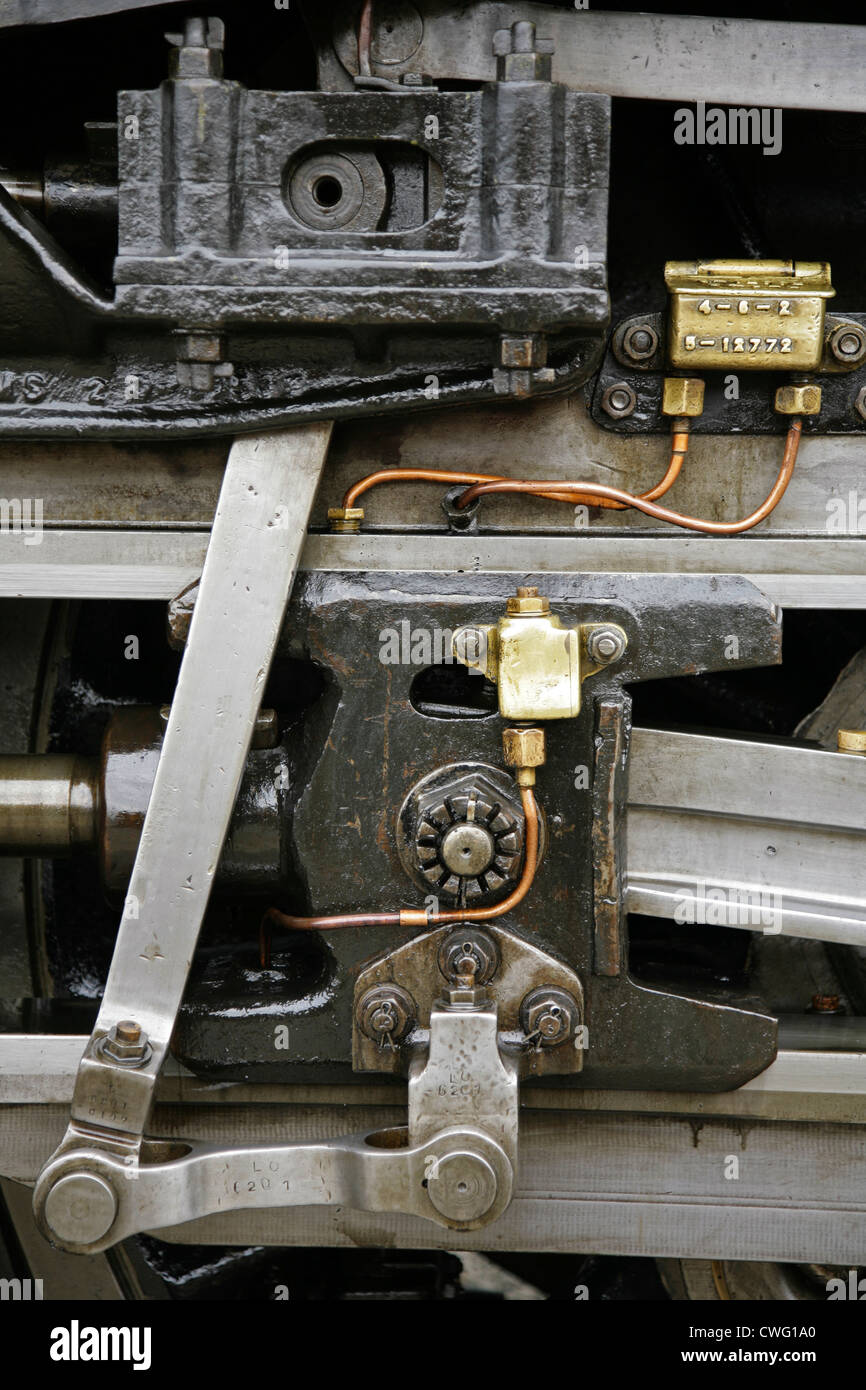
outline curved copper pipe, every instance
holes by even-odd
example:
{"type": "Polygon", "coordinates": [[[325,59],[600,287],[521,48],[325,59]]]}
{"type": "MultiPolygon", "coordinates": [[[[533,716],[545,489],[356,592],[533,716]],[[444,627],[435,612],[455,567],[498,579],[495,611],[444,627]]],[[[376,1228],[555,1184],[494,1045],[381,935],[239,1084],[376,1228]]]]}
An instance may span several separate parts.
{"type": "Polygon", "coordinates": [[[364,76],[371,76],[372,13],[373,0],[364,0],[359,20],[358,43],[358,53],[359,75],[364,76]]]}
{"type": "MultiPolygon", "coordinates": [[[[472,485],[481,483],[510,481],[503,475],[493,475],[464,471],[451,471],[416,468],[383,469],[366,476],[351,486],[344,495],[342,506],[347,509],[356,507],[360,497],[374,486],[389,482],[428,482],[472,485]]],[[[549,482],[544,485],[546,491],[536,494],[548,499],[575,504],[582,503],[613,509],[621,509],[629,504],[594,495],[595,484],[589,483],[574,485],[567,482],[549,482]],[[586,493],[576,494],[562,489],[577,486],[587,489],[586,493]]],[[[688,433],[684,431],[673,434],[672,455],[666,473],[656,486],[640,496],[651,501],[667,492],[680,473],[688,446],[688,433]]]]}
{"type": "Polygon", "coordinates": [[[635,508],[656,519],[709,535],[730,535],[742,533],[757,525],[772,512],[784,494],[791,479],[796,461],[803,422],[796,418],[789,428],[781,467],[768,496],[757,510],[744,519],[732,523],[711,521],[684,515],[656,505],[653,501],[611,487],[582,483],[568,484],[519,480],[509,480],[474,484],[456,500],[458,509],[466,507],[479,496],[500,493],[516,493],[522,495],[548,497],[550,488],[555,486],[563,491],[563,500],[573,501],[577,490],[591,486],[598,494],[627,506],[635,508]]]}
{"type": "Polygon", "coordinates": [[[432,913],[421,910],[405,909],[395,912],[345,914],[303,917],[284,913],[276,908],[269,908],[262,919],[259,936],[261,965],[266,969],[270,962],[270,924],[275,923],[288,930],[335,930],[352,927],[393,926],[420,928],[470,921],[488,921],[506,914],[521,903],[532,886],[538,865],[539,835],[539,809],[532,787],[520,787],[520,794],[525,818],[526,834],[524,864],[520,879],[510,894],[500,902],[485,908],[455,909],[432,913]]]}

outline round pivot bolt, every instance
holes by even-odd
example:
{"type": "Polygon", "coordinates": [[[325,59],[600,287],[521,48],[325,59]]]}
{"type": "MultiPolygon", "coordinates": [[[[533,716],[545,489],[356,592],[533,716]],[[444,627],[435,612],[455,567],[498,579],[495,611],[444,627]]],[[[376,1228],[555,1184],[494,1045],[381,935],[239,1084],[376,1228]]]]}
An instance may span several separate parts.
{"type": "Polygon", "coordinates": [[[109,1184],[96,1174],[84,1172],[62,1176],[49,1191],[45,1200],[44,1214],[47,1225],[56,1237],[67,1245],[88,1245],[101,1239],[109,1230],[114,1221],[117,1210],[117,1200],[109,1184]]]}
{"type": "Polygon", "coordinates": [[[457,1151],[439,1159],[433,1164],[426,1181],[428,1195],[435,1209],[450,1222],[461,1225],[481,1219],[492,1207],[497,1195],[497,1179],[494,1170],[488,1161],[479,1155],[466,1151],[457,1151]]]}
{"type": "Polygon", "coordinates": [[[618,659],[624,654],[627,644],[625,636],[622,632],[614,628],[597,628],[588,635],[587,642],[587,654],[591,661],[606,665],[618,659]]]}
{"type": "Polygon", "coordinates": [[[443,835],[439,850],[439,855],[446,868],[454,874],[473,877],[483,874],[493,863],[497,851],[495,838],[485,825],[475,822],[453,824],[443,835]]]}

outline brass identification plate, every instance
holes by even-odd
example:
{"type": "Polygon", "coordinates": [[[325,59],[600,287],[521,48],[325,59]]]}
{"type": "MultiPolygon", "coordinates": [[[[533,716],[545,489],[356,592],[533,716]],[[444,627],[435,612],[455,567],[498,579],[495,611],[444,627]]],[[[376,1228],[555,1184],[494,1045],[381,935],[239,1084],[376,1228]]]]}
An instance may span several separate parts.
{"type": "Polygon", "coordinates": [[[722,260],[702,262],[668,262],[664,274],[671,296],[668,347],[670,366],[695,370],[751,370],[800,371],[818,368],[823,355],[825,303],[833,294],[828,263],[722,260]]]}

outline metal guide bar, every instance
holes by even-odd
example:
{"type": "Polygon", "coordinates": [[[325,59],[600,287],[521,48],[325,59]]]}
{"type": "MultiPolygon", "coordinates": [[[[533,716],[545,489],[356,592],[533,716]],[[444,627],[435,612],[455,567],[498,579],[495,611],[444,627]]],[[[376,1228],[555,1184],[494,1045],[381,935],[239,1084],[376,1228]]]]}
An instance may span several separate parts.
{"type": "Polygon", "coordinates": [[[671,101],[706,101],[729,105],[858,111],[866,111],[866,90],[861,77],[866,58],[866,30],[862,26],[626,13],[604,13],[589,9],[577,12],[530,3],[481,4],[427,17],[420,46],[405,63],[372,64],[375,75],[394,78],[404,71],[422,72],[434,79],[494,80],[493,34],[523,20],[535,23],[539,38],[553,41],[552,78],[572,89],[621,97],[671,101]]]}
{"type": "MultiPolygon", "coordinates": [[[[735,1091],[722,1093],[603,1091],[586,1088],[567,1090],[534,1085],[520,1090],[520,1107],[527,1110],[598,1109],[728,1115],[755,1114],[774,1119],[810,1119],[809,1106],[814,1108],[814,1118],[853,1119],[851,1113],[828,1115],[821,1108],[831,1098],[852,1099],[858,1108],[857,1120],[866,1124],[866,1110],[860,1097],[866,1096],[866,1054],[850,1051],[823,1052],[782,1049],[769,1067],[735,1091]],[[796,1114],[786,1106],[796,1099],[796,1114]]],[[[157,1104],[230,1108],[238,1106],[405,1106],[404,1088],[370,1081],[350,1086],[213,1081],[196,1077],[169,1054],[164,1064],[155,1095],[157,1104]]],[[[0,1036],[0,1106],[51,1107],[69,1105],[76,1072],[87,1042],[84,1036],[39,1034],[4,1034],[0,1036]]]]}
{"type": "Polygon", "coordinates": [[[144,1126],[156,1077],[170,1038],[250,744],[330,436],[330,424],[301,426],[277,435],[250,436],[235,443],[230,451],[187,643],[91,1048],[82,1061],[73,1103],[73,1117],[94,1125],[136,1133],[144,1126]],[[100,1057],[95,1041],[124,1019],[134,1020],[145,1033],[151,1054],[145,1065],[125,1071],[100,1057]]]}
{"type": "MultiPolygon", "coordinates": [[[[427,534],[340,536],[308,534],[297,566],[304,571],[321,569],[340,571],[408,570],[471,575],[475,572],[506,573],[639,573],[743,575],[783,608],[866,608],[866,546],[860,537],[830,539],[700,538],[641,536],[611,537],[583,533],[576,535],[534,537],[529,535],[464,537],[427,534]]],[[[39,545],[27,545],[21,535],[0,533],[0,597],[169,600],[199,576],[207,546],[206,532],[66,529],[44,531],[39,545]]]]}
{"type": "Polygon", "coordinates": [[[627,898],[629,911],[679,920],[866,946],[866,757],[809,747],[635,727],[632,736],[628,799],[627,898]]]}

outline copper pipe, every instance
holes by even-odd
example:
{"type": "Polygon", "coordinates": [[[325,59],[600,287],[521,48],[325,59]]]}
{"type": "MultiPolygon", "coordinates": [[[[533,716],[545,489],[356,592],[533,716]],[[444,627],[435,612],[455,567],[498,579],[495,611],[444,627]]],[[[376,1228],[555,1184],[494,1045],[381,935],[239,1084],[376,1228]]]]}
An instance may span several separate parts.
{"type": "Polygon", "coordinates": [[[259,936],[261,965],[266,969],[270,962],[270,924],[275,923],[288,930],[336,930],[351,927],[394,926],[414,928],[434,927],[451,923],[486,921],[502,916],[520,904],[530,890],[537,870],[539,843],[539,809],[532,787],[520,787],[520,794],[525,818],[526,834],[524,864],[520,879],[510,894],[500,902],[486,908],[454,909],[431,913],[424,910],[402,909],[396,912],[347,914],[303,917],[284,913],[276,908],[269,908],[262,919],[259,936]]]}
{"type": "Polygon", "coordinates": [[[359,21],[358,48],[359,75],[370,77],[371,73],[372,14],[373,0],[364,0],[359,21]]]}
{"type": "MultiPolygon", "coordinates": [[[[480,483],[509,481],[504,475],[492,475],[472,472],[411,468],[381,470],[362,478],[348,489],[341,505],[346,509],[357,507],[359,497],[375,486],[389,482],[428,482],[472,485],[480,483]]],[[[595,484],[571,484],[566,481],[562,483],[550,482],[545,484],[545,491],[539,495],[551,500],[567,502],[573,504],[584,503],[612,509],[624,508],[628,504],[594,495],[595,484]],[[561,490],[576,486],[587,488],[586,494],[576,494],[561,490]]],[[[688,432],[683,431],[673,434],[672,456],[666,473],[656,486],[640,496],[651,501],[667,492],[680,473],[688,446],[688,432]]]]}
{"type": "Polygon", "coordinates": [[[798,418],[792,421],[788,431],[782,463],[770,493],[758,509],[747,517],[737,522],[715,522],[681,514],[659,506],[647,499],[610,487],[585,483],[563,484],[559,482],[530,482],[526,480],[508,480],[474,484],[457,499],[457,508],[465,508],[480,496],[499,493],[516,493],[522,495],[548,497],[550,488],[555,487],[563,492],[562,500],[573,501],[578,489],[590,487],[599,495],[637,509],[656,519],[709,535],[731,535],[745,532],[763,521],[774,509],[785,493],[794,471],[803,422],[798,418]]]}

